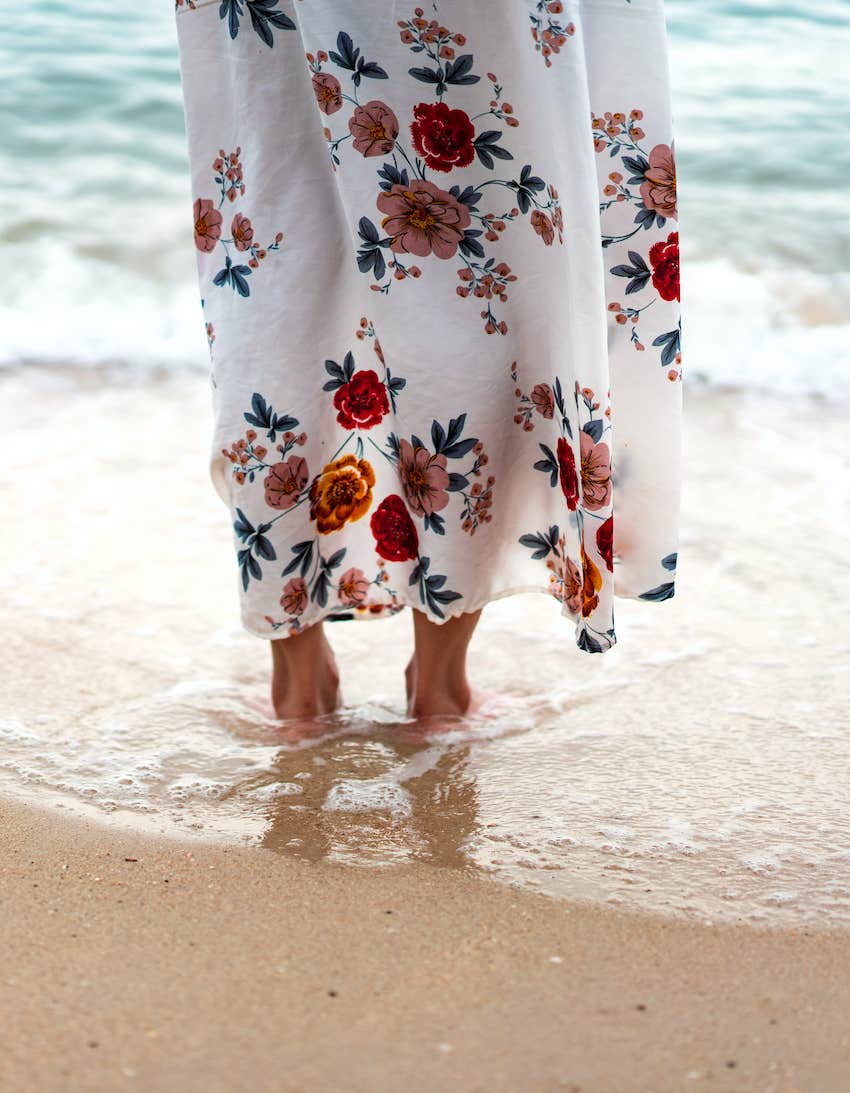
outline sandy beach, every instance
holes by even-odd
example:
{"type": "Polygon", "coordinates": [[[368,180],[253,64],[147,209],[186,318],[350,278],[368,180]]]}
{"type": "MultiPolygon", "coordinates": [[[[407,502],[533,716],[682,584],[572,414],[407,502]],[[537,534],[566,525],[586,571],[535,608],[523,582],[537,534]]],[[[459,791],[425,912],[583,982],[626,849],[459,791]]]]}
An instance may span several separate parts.
{"type": "Polygon", "coordinates": [[[388,872],[289,860],[266,850],[191,845],[64,818],[5,802],[0,809],[2,825],[2,1089],[39,1091],[380,1090],[542,1091],[660,1093],[689,1089],[755,1093],[844,1093],[850,1072],[850,946],[845,932],[714,927],[575,905],[507,888],[462,871],[422,865],[388,872]]]}
{"type": "Polygon", "coordinates": [[[403,719],[402,669],[410,648],[409,619],[339,624],[330,630],[342,667],[346,712],[315,741],[291,740],[263,716],[268,649],[240,631],[226,514],[206,478],[207,392],[204,378],[29,370],[2,378],[8,445],[0,496],[14,533],[0,542],[0,616],[8,669],[0,681],[2,1090],[451,1090],[663,1093],[701,1088],[738,1093],[845,1093],[850,1085],[850,910],[846,672],[848,567],[839,546],[846,512],[846,414],[839,407],[699,391],[689,400],[680,593],[670,604],[620,603],[621,646],[600,658],[579,653],[549,597],[518,597],[489,607],[471,652],[474,682],[498,695],[491,719],[443,737],[422,737],[403,719]],[[33,413],[50,422],[49,474],[28,441],[33,413]],[[364,665],[377,662],[386,680],[380,695],[364,665]],[[817,428],[820,458],[798,459],[817,428]]]}
{"type": "MultiPolygon", "coordinates": [[[[615,601],[617,647],[600,657],[582,653],[551,595],[521,594],[487,605],[470,650],[472,684],[489,696],[482,715],[434,732],[407,719],[402,675],[413,646],[410,615],[327,626],[341,670],[344,707],[308,737],[274,721],[268,700],[269,648],[240,628],[236,560],[229,516],[208,479],[211,415],[207,319],[197,301],[194,184],[189,170],[174,6],[58,0],[17,6],[0,39],[5,150],[12,190],[0,218],[5,277],[0,307],[0,638],[0,1093],[690,1093],[850,1093],[850,447],[850,269],[846,212],[847,147],[835,134],[848,102],[842,61],[850,52],[850,4],[666,0],[681,215],[684,399],[682,519],[674,599],[662,602],[615,601]]],[[[256,147],[238,133],[249,167],[245,206],[265,236],[256,147]]],[[[303,291],[339,297],[304,264],[303,291]]],[[[237,43],[276,61],[248,26],[237,43]]],[[[480,57],[482,17],[461,28],[480,57]]],[[[635,91],[604,110],[648,109],[635,91]]],[[[613,0],[562,5],[567,19],[613,0]]],[[[560,73],[539,63],[540,89],[560,73]]]]}

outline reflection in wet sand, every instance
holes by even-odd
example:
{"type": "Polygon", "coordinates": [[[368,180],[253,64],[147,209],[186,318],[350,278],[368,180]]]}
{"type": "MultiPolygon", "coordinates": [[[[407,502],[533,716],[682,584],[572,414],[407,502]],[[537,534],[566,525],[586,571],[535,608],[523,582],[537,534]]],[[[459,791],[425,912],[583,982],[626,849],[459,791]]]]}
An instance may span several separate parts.
{"type": "Polygon", "coordinates": [[[433,732],[418,733],[405,725],[385,727],[370,737],[344,735],[310,747],[308,752],[280,750],[268,772],[236,787],[231,792],[265,797],[269,821],[260,843],[271,850],[310,860],[325,859],[359,865],[382,865],[422,859],[441,866],[471,868],[464,846],[477,829],[476,783],[468,768],[469,745],[462,745],[440,753],[434,746],[433,732]]]}

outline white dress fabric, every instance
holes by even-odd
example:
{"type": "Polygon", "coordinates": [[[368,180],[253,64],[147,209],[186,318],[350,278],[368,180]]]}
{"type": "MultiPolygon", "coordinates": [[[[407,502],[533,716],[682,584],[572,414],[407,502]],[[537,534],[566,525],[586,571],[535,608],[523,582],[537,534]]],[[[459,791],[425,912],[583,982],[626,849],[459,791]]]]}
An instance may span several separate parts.
{"type": "Polygon", "coordinates": [[[420,6],[381,0],[176,0],[200,287],[211,353],[214,418],[210,476],[231,513],[243,625],[261,638],[283,638],[323,619],[379,617],[410,605],[440,622],[514,592],[546,591],[575,623],[576,641],[585,651],[603,652],[615,642],[614,595],[658,602],[673,596],[679,515],[681,386],[678,222],[665,21],[661,0],[429,0],[420,6]]]}

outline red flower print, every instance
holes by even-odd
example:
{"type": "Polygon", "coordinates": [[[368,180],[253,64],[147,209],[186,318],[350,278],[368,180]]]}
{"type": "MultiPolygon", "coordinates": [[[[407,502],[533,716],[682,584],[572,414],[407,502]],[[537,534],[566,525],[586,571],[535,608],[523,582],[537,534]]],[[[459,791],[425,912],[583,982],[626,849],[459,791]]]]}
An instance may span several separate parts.
{"type": "Polygon", "coordinates": [[[581,466],[581,476],[583,491],[583,504],[589,510],[597,510],[606,506],[611,499],[610,451],[607,444],[594,442],[593,438],[586,432],[582,430],[580,438],[581,466]]]}
{"type": "Polygon", "coordinates": [[[287,460],[273,465],[266,476],[264,482],[266,504],[273,508],[284,510],[289,509],[296,502],[306,486],[309,476],[306,459],[292,454],[287,460]]]}
{"type": "Polygon", "coordinates": [[[364,105],[358,105],[348,123],[349,130],[354,138],[353,147],[365,157],[382,156],[389,154],[393,149],[399,130],[399,124],[396,116],[390,108],[379,100],[373,100],[364,105]]]}
{"type": "Polygon", "coordinates": [[[313,89],[321,112],[330,116],[342,108],[343,102],[340,83],[332,74],[319,72],[313,75],[312,79],[313,89]]]}
{"type": "Polygon", "coordinates": [[[445,103],[441,102],[436,104],[422,103],[414,107],[414,120],[411,126],[414,148],[424,159],[427,166],[439,171],[447,172],[456,167],[466,167],[472,162],[475,152],[473,143],[475,129],[468,115],[462,109],[452,109],[445,103]]]}
{"type": "Polygon", "coordinates": [[[337,420],[345,429],[368,429],[379,423],[389,411],[389,404],[385,387],[374,370],[362,370],[354,373],[350,381],[337,389],[334,396],[334,406],[338,411],[337,420]]]}
{"type": "Polygon", "coordinates": [[[649,253],[649,260],[652,267],[652,281],[662,298],[667,301],[679,301],[680,297],[679,238],[678,232],[672,232],[666,241],[660,241],[653,245],[649,253]]]}
{"type": "Polygon", "coordinates": [[[445,455],[433,455],[424,447],[413,447],[409,441],[403,439],[400,443],[399,462],[398,464],[406,499],[412,511],[419,516],[430,515],[446,506],[449,500],[447,489],[449,482],[449,475],[446,469],[447,461],[445,455]]]}
{"type": "Polygon", "coordinates": [[[418,555],[418,534],[403,499],[397,495],[388,495],[371,516],[371,529],[376,541],[376,550],[379,555],[388,561],[405,561],[415,559],[418,555]]]}
{"type": "Polygon", "coordinates": [[[238,251],[245,251],[249,249],[252,243],[254,234],[252,225],[250,219],[240,213],[236,213],[233,219],[231,227],[231,232],[235,246],[238,251]]]}
{"type": "Polygon", "coordinates": [[[195,244],[198,250],[209,254],[214,250],[221,236],[222,215],[214,206],[212,200],[197,198],[194,203],[194,230],[195,244]]]}
{"type": "Polygon", "coordinates": [[[608,570],[613,572],[613,545],[614,519],[612,514],[597,528],[596,539],[597,548],[608,570]]]}
{"type": "Polygon", "coordinates": [[[356,606],[363,602],[366,596],[370,582],[361,569],[352,567],[341,575],[337,590],[340,602],[348,606],[356,606]]]}
{"type": "Polygon", "coordinates": [[[302,614],[308,604],[308,588],[304,579],[300,577],[295,577],[287,581],[283,588],[280,600],[281,605],[288,615],[295,616],[302,614]]]}
{"type": "Polygon", "coordinates": [[[534,229],[541,237],[547,246],[551,246],[554,240],[555,233],[553,224],[548,215],[536,209],[531,214],[530,220],[534,229]]]}
{"type": "Polygon", "coordinates": [[[579,497],[579,484],[574,453],[566,438],[560,437],[557,444],[557,455],[560,483],[570,511],[574,511],[578,505],[579,497]]]}
{"type": "Polygon", "coordinates": [[[646,181],[641,184],[640,189],[641,197],[645,206],[659,215],[668,218],[677,219],[677,195],[675,157],[672,146],[664,145],[656,145],[649,154],[649,164],[644,174],[646,181]]]}
{"type": "Polygon", "coordinates": [[[466,228],[471,224],[471,216],[467,207],[430,181],[414,179],[407,185],[395,184],[377,197],[377,207],[385,215],[381,225],[392,238],[391,249],[396,253],[411,253],[421,258],[433,253],[437,258],[448,259],[454,256],[466,228]]]}

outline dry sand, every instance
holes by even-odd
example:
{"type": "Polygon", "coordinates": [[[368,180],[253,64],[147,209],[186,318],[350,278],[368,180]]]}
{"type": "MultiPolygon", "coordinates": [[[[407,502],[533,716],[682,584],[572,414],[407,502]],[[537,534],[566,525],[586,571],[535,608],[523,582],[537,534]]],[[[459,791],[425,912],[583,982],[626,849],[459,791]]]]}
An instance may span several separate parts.
{"type": "Polygon", "coordinates": [[[850,943],[846,932],[776,931],[705,925],[573,905],[500,885],[464,871],[424,865],[376,871],[292,860],[259,848],[228,848],[157,839],[5,801],[2,805],[2,988],[0,1084],[6,1091],[212,1091],[271,1090],[544,1091],[658,1093],[688,1089],[751,1093],[844,1093],[850,1086],[850,943]]]}

